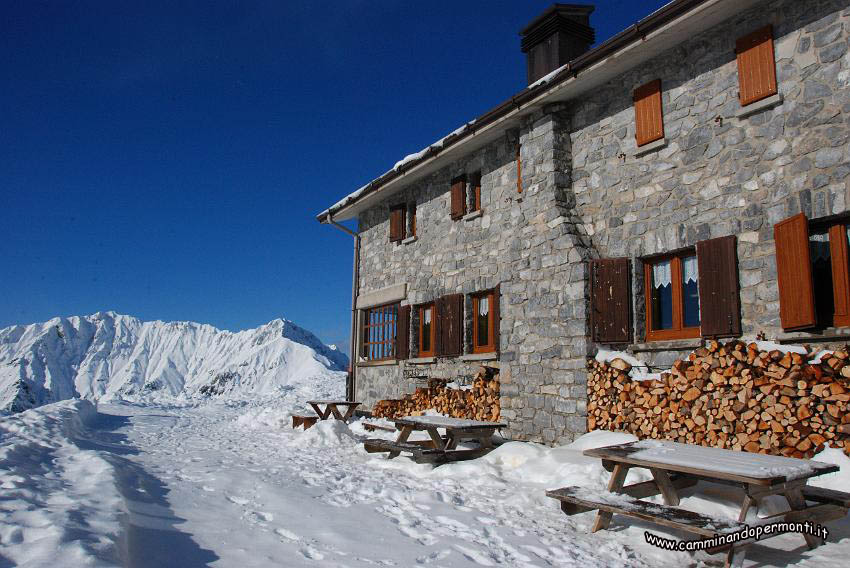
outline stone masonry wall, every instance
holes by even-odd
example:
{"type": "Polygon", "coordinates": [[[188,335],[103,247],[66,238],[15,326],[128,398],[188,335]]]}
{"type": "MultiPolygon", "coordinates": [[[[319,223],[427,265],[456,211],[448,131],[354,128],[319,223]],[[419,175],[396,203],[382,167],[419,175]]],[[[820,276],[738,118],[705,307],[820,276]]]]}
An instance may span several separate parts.
{"type": "MultiPolygon", "coordinates": [[[[551,442],[572,440],[576,432],[585,432],[585,373],[583,369],[587,351],[584,299],[585,291],[583,260],[587,256],[577,244],[576,229],[563,214],[571,203],[569,188],[569,142],[559,109],[547,109],[531,119],[519,130],[411,186],[361,215],[361,294],[406,281],[409,295],[403,303],[420,304],[450,293],[468,294],[501,285],[499,361],[485,363],[501,367],[502,420],[508,423],[510,437],[551,442]],[[450,220],[449,188],[452,177],[482,171],[482,215],[474,220],[450,220]],[[399,245],[388,241],[388,216],[391,205],[415,200],[417,205],[417,241],[399,245]],[[517,140],[520,145],[523,193],[517,194],[515,156],[517,140]]],[[[413,369],[425,376],[444,378],[471,374],[480,362],[445,358],[432,365],[358,365],[357,397],[369,405],[382,398],[396,398],[421,386],[424,379],[405,379],[403,369],[413,369]]],[[[468,320],[464,345],[470,343],[468,320]]],[[[467,297],[466,313],[469,321],[471,308],[467,297]]]]}
{"type": "MultiPolygon", "coordinates": [[[[635,338],[639,343],[644,337],[643,269],[638,257],[695,245],[699,240],[737,234],[743,334],[765,332],[771,337],[781,335],[772,224],[802,211],[811,219],[845,211],[848,200],[847,176],[850,171],[850,116],[850,54],[846,53],[850,18],[846,0],[780,0],[761,5],[686,42],[626,74],[574,104],[572,143],[576,150],[573,163],[574,190],[583,227],[599,257],[629,256],[634,260],[635,338]],[[780,105],[736,119],[739,108],[737,67],[734,51],[735,39],[768,23],[773,24],[780,105]],[[661,81],[666,147],[635,157],[633,88],[660,77],[661,81]]],[[[666,367],[679,352],[640,354],[644,358],[666,367]]]]}
{"type": "MultiPolygon", "coordinates": [[[[644,342],[642,256],[676,250],[713,237],[737,234],[743,334],[766,332],[771,339],[781,335],[772,228],[775,222],[801,211],[814,218],[846,211],[850,166],[850,56],[847,49],[850,15],[846,0],[775,0],[754,8],[662,54],[575,101],[540,110],[519,129],[415,183],[361,215],[361,294],[406,281],[409,289],[405,304],[420,304],[450,293],[472,293],[501,285],[501,342],[498,359],[484,364],[501,367],[501,415],[514,439],[567,443],[586,430],[586,357],[596,351],[588,336],[587,258],[629,256],[634,260],[635,340],[644,342]],[[734,40],[767,23],[773,23],[781,103],[740,118],[734,40]],[[632,90],[657,77],[662,80],[666,146],[636,157],[632,90]],[[469,220],[450,220],[449,185],[453,177],[481,171],[483,215],[469,220]],[[414,200],[417,206],[417,240],[404,245],[388,242],[389,207],[414,200]],[[517,195],[515,155],[517,142],[521,147],[523,194],[517,195]]],[[[426,377],[449,378],[472,375],[481,362],[451,358],[428,364],[358,365],[357,398],[370,405],[382,398],[397,398],[424,384],[426,377]],[[420,377],[404,377],[406,368],[420,377]]],[[[665,367],[694,344],[640,354],[641,359],[665,367]]],[[[472,309],[467,297],[467,333],[472,309]]]]}

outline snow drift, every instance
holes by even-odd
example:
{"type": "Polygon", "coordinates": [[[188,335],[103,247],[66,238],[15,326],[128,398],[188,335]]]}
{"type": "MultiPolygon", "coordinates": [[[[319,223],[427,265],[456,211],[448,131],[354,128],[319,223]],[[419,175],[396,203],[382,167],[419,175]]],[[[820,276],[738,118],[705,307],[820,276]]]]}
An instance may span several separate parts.
{"type": "Polygon", "coordinates": [[[345,355],[322,342],[310,332],[286,320],[277,319],[255,329],[233,332],[191,322],[143,322],[133,317],[109,312],[100,312],[89,316],[56,318],[43,323],[13,326],[0,330],[0,414],[7,414],[71,398],[106,399],[130,399],[172,397],[177,395],[272,394],[288,388],[294,383],[343,371],[349,361],[345,355]]]}
{"type": "Polygon", "coordinates": [[[68,400],[8,417],[0,417],[0,488],[4,496],[0,506],[0,563],[6,559],[10,565],[45,566],[62,564],[68,566],[119,565],[120,518],[126,508],[116,485],[116,471],[108,457],[92,448],[89,440],[98,414],[90,401],[68,400]]]}

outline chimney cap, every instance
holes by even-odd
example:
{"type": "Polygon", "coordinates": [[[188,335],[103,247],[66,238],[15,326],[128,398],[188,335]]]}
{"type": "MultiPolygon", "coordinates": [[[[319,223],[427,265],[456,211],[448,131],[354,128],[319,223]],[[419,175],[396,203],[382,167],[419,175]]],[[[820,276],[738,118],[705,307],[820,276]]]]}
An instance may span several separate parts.
{"type": "Polygon", "coordinates": [[[525,27],[520,31],[520,35],[526,35],[544,21],[553,17],[557,18],[561,16],[586,25],[588,23],[590,14],[595,10],[595,6],[587,4],[569,4],[555,3],[533,20],[525,27]]]}

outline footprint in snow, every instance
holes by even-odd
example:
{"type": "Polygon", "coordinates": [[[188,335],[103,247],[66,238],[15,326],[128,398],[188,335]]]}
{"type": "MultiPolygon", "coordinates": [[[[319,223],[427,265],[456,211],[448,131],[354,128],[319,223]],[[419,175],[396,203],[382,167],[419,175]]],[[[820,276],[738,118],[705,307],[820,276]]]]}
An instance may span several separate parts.
{"type": "Polygon", "coordinates": [[[298,551],[306,558],[313,560],[320,560],[324,559],[324,555],[312,546],[308,545],[298,551]]]}
{"type": "Polygon", "coordinates": [[[495,564],[488,559],[485,555],[478,551],[458,545],[454,545],[454,548],[460,552],[465,557],[469,560],[483,566],[494,566],[495,564]]]}
{"type": "Polygon", "coordinates": [[[464,523],[454,519],[448,517],[442,516],[436,516],[435,520],[442,525],[458,531],[468,531],[469,527],[464,523]]]}
{"type": "Polygon", "coordinates": [[[442,551],[434,552],[426,556],[421,556],[416,559],[417,564],[428,564],[433,562],[442,560],[451,554],[451,550],[444,550],[442,551]]]}
{"type": "Polygon", "coordinates": [[[274,529],[274,533],[288,540],[293,541],[297,541],[301,540],[298,535],[286,529],[280,528],[274,529]]]}
{"type": "Polygon", "coordinates": [[[271,513],[259,511],[254,511],[249,514],[249,516],[252,520],[256,522],[271,522],[274,518],[273,514],[271,513]]]}
{"type": "Polygon", "coordinates": [[[233,496],[228,495],[226,498],[233,503],[239,505],[245,505],[250,501],[247,499],[241,498],[233,496]]]}
{"type": "Polygon", "coordinates": [[[202,485],[202,490],[208,492],[215,492],[215,489],[212,487],[204,485],[203,487],[202,485]]]}

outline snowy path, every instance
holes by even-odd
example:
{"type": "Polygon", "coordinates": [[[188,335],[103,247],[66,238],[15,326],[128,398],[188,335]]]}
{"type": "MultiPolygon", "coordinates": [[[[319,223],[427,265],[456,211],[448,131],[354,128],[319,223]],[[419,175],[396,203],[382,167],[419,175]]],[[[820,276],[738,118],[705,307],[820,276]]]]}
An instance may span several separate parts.
{"type": "Polygon", "coordinates": [[[101,405],[98,411],[129,420],[116,431],[141,453],[129,459],[142,464],[147,474],[130,481],[155,485],[130,503],[129,564],[133,566],[190,566],[211,563],[223,566],[414,566],[488,566],[657,565],[653,558],[643,562],[632,551],[606,537],[570,542],[564,537],[567,520],[554,505],[543,512],[524,495],[496,478],[482,479],[476,470],[463,475],[464,464],[449,466],[444,472],[403,460],[391,462],[366,454],[352,438],[341,445],[328,427],[318,436],[282,428],[268,429],[265,421],[274,410],[262,409],[260,422],[244,419],[245,409],[216,406],[169,410],[161,408],[101,405]],[[174,530],[184,537],[173,536],[157,547],[155,543],[174,530]],[[306,437],[309,442],[329,445],[318,448],[299,443],[306,437]]]}
{"type": "MultiPolygon", "coordinates": [[[[596,432],[567,447],[549,448],[534,444],[508,443],[477,460],[433,468],[402,458],[389,461],[379,455],[365,453],[358,437],[364,434],[360,423],[321,422],[306,432],[289,428],[288,417],[300,392],[263,404],[213,402],[175,406],[143,404],[101,404],[96,411],[85,401],[68,401],[0,419],[0,566],[101,566],[160,567],[239,566],[332,567],[419,566],[451,568],[489,566],[530,567],[607,566],[720,566],[722,558],[662,551],[645,544],[644,530],[671,537],[659,528],[617,517],[610,530],[589,535],[593,514],[565,517],[554,501],[543,496],[546,488],[578,484],[602,491],[608,478],[598,461],[581,455],[582,448],[626,441],[630,435],[596,432]]],[[[850,520],[828,524],[831,532],[828,545],[808,552],[799,535],[787,535],[750,548],[747,566],[843,566],[850,552],[850,520]]],[[[700,486],[701,496],[685,496],[682,506],[715,515],[736,516],[740,497],[721,487],[700,486]]],[[[824,484],[846,489],[848,475],[844,471],[824,484]]],[[[847,471],[850,461],[838,451],[818,457],[835,459],[847,471]]],[[[649,478],[639,471],[630,473],[628,483],[649,478]]]]}

